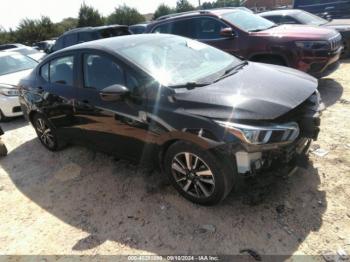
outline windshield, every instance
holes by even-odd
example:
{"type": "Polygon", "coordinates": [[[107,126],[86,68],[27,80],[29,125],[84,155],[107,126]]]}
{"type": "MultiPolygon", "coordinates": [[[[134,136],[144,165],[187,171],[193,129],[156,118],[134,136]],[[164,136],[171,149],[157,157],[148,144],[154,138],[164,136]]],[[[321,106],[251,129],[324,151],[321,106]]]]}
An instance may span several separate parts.
{"type": "Polygon", "coordinates": [[[0,56],[0,75],[10,74],[16,72],[34,68],[38,63],[34,60],[28,57],[24,56],[20,54],[12,54],[8,55],[4,55],[0,56]]]}
{"type": "Polygon", "coordinates": [[[198,82],[209,79],[214,80],[218,74],[227,69],[228,66],[233,66],[240,63],[239,59],[224,52],[199,42],[181,37],[168,37],[163,39],[158,39],[155,41],[149,41],[126,48],[119,49],[118,52],[123,56],[140,67],[147,72],[162,85],[169,86],[173,86],[185,84],[191,82],[198,82]]]}
{"type": "Polygon", "coordinates": [[[328,21],[324,19],[312,14],[307,12],[302,11],[297,14],[296,15],[295,17],[303,24],[314,25],[318,25],[316,26],[322,25],[328,23],[328,21]]]}
{"type": "Polygon", "coordinates": [[[232,12],[223,14],[222,17],[229,22],[235,26],[236,26],[245,31],[259,31],[267,29],[275,26],[276,24],[264,18],[254,14],[244,11],[239,10],[232,12]]]}

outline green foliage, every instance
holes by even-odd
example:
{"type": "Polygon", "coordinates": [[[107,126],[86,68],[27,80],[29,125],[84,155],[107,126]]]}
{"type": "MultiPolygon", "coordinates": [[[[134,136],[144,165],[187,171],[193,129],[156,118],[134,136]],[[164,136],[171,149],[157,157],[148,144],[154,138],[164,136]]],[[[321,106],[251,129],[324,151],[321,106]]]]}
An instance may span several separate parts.
{"type": "Polygon", "coordinates": [[[37,20],[35,19],[30,19],[26,18],[21,21],[15,33],[15,42],[18,42],[27,44],[31,44],[35,42],[54,37],[57,35],[57,29],[54,23],[47,17],[44,16],[37,20]]]}
{"type": "Polygon", "coordinates": [[[80,8],[78,18],[78,27],[93,26],[100,26],[104,24],[104,19],[102,15],[97,10],[92,7],[88,6],[84,3],[83,3],[80,8]]]}
{"type": "Polygon", "coordinates": [[[203,4],[201,6],[202,9],[210,9],[214,8],[229,7],[235,7],[240,6],[242,1],[240,0],[215,0],[217,1],[207,2],[203,2],[203,4]]]}
{"type": "Polygon", "coordinates": [[[175,9],[170,7],[163,3],[159,5],[154,14],[153,19],[157,19],[159,17],[170,14],[175,13],[176,11],[175,9]]]}
{"type": "Polygon", "coordinates": [[[65,18],[60,22],[55,24],[55,25],[57,28],[58,35],[60,35],[69,30],[76,28],[78,24],[78,19],[76,18],[68,17],[70,18],[65,18]]]}
{"type": "Polygon", "coordinates": [[[145,21],[145,17],[138,12],[137,9],[129,7],[125,5],[122,5],[115,9],[113,13],[108,16],[106,21],[108,25],[114,24],[127,25],[131,25],[143,22],[145,21]]]}
{"type": "Polygon", "coordinates": [[[185,12],[195,10],[195,7],[187,0],[178,0],[176,4],[176,11],[177,13],[181,12],[185,12]]]}

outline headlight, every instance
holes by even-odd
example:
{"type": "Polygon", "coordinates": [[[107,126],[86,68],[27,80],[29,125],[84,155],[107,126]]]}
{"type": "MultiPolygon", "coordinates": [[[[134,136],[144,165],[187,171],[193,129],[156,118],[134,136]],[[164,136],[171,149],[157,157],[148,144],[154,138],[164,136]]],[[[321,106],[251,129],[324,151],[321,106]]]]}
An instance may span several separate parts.
{"type": "Polygon", "coordinates": [[[243,142],[256,145],[272,143],[291,142],[295,140],[299,135],[300,130],[298,124],[294,122],[278,125],[257,126],[253,126],[235,123],[232,122],[214,121],[225,128],[227,133],[228,132],[239,138],[243,142]]]}
{"type": "Polygon", "coordinates": [[[297,47],[302,48],[300,49],[317,50],[326,50],[330,49],[330,43],[327,41],[299,41],[295,42],[297,47]]]}
{"type": "Polygon", "coordinates": [[[18,90],[14,88],[1,88],[0,86],[0,94],[7,96],[18,96],[19,94],[19,90],[18,90]]]}

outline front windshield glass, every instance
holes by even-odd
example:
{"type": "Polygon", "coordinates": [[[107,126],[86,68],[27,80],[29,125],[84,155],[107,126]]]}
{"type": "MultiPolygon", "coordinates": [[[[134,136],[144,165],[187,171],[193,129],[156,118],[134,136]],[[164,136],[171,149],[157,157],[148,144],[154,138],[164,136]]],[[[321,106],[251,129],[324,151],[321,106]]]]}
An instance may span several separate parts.
{"type": "Polygon", "coordinates": [[[296,14],[296,18],[303,24],[314,25],[318,26],[321,25],[326,24],[328,21],[324,19],[310,13],[301,11],[300,13],[296,14]]]}
{"type": "Polygon", "coordinates": [[[10,54],[8,55],[4,55],[0,56],[0,75],[10,74],[16,72],[34,68],[38,63],[34,60],[26,56],[19,54],[10,54]]]}
{"type": "Polygon", "coordinates": [[[126,48],[119,49],[118,52],[123,56],[140,67],[147,72],[162,85],[169,86],[185,85],[190,82],[200,82],[213,80],[229,67],[240,63],[239,59],[231,55],[202,43],[181,37],[168,37],[140,43],[126,48]]]}
{"type": "Polygon", "coordinates": [[[254,14],[245,11],[239,10],[237,10],[232,12],[223,14],[222,17],[229,22],[235,26],[236,26],[243,30],[248,32],[251,31],[259,31],[267,29],[275,26],[276,24],[264,18],[254,14]]]}

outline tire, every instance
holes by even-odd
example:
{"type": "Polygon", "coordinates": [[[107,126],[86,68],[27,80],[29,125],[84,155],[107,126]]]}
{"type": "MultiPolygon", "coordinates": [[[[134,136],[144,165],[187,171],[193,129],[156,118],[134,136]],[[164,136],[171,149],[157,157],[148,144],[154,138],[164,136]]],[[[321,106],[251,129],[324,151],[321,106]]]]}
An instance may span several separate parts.
{"type": "Polygon", "coordinates": [[[341,55],[341,59],[346,59],[350,57],[350,51],[349,47],[346,42],[343,43],[344,49],[342,51],[341,55]]]}
{"type": "Polygon", "coordinates": [[[47,118],[40,114],[35,114],[32,122],[36,132],[39,140],[48,150],[52,151],[56,151],[62,149],[65,145],[58,137],[54,128],[51,124],[47,119],[47,118]]]}
{"type": "Polygon", "coordinates": [[[228,163],[224,161],[224,157],[215,156],[210,152],[202,149],[196,145],[180,141],[170,146],[170,147],[165,154],[164,163],[164,171],[173,185],[180,194],[187,199],[195,203],[203,205],[215,205],[224,199],[230,192],[233,186],[235,174],[233,170],[228,163]]]}
{"type": "Polygon", "coordinates": [[[2,111],[0,109],[0,122],[3,122],[7,120],[7,119],[4,115],[2,111]]]}
{"type": "Polygon", "coordinates": [[[2,157],[6,156],[8,152],[6,147],[4,143],[3,144],[3,140],[2,142],[0,138],[0,157],[2,157]]]}

